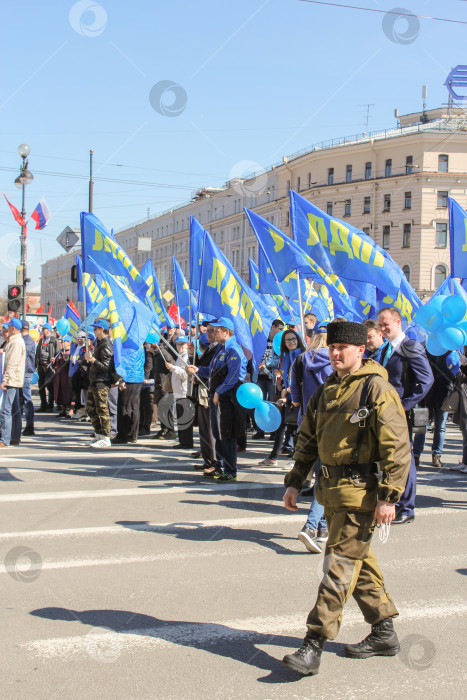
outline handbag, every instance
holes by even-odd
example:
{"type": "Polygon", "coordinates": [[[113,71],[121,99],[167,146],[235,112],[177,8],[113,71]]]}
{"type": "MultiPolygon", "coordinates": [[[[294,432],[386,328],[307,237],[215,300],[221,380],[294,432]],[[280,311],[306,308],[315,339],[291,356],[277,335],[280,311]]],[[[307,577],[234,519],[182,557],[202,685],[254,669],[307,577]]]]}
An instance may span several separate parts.
{"type": "Polygon", "coordinates": [[[441,405],[441,410],[446,411],[452,413],[458,413],[460,408],[460,392],[458,388],[454,385],[452,389],[451,389],[441,405]]]}
{"type": "Polygon", "coordinates": [[[417,433],[424,433],[429,424],[429,409],[424,407],[416,407],[412,409],[412,432],[416,434],[417,433]]]}
{"type": "Polygon", "coordinates": [[[295,426],[299,425],[298,424],[299,406],[294,406],[291,404],[286,406],[285,415],[284,420],[286,425],[295,426]]]}

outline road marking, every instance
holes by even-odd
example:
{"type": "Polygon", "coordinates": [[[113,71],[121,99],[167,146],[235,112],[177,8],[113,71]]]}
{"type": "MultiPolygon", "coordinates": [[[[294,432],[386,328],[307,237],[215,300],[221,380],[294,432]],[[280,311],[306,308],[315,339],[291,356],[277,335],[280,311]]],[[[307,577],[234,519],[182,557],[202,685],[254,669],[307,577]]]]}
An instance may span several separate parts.
{"type": "MultiPolygon", "coordinates": [[[[147,617],[148,622],[154,619],[155,624],[142,627],[124,628],[125,623],[140,616],[127,612],[96,610],[94,615],[103,622],[97,626],[92,623],[92,611],[84,612],[63,609],[55,612],[60,622],[60,611],[65,615],[65,620],[80,622],[89,629],[85,634],[34,640],[19,645],[29,652],[46,659],[55,658],[65,658],[81,654],[95,655],[100,647],[100,653],[105,653],[106,647],[117,656],[123,651],[143,650],[163,647],[168,648],[181,645],[185,648],[204,646],[213,647],[222,640],[232,640],[249,639],[256,644],[284,646],[283,639],[274,639],[285,635],[302,636],[308,611],[295,614],[208,622],[181,622],[147,617]],[[106,616],[109,621],[106,627],[106,616]]],[[[467,614],[467,603],[449,600],[440,602],[436,605],[423,601],[418,605],[399,606],[402,623],[413,620],[441,619],[467,614]]],[[[357,610],[350,610],[344,614],[343,629],[363,623],[361,613],[357,610]]],[[[57,622],[52,616],[54,612],[52,608],[50,616],[55,626],[57,622]]],[[[46,613],[38,616],[47,619],[46,613]]]]}

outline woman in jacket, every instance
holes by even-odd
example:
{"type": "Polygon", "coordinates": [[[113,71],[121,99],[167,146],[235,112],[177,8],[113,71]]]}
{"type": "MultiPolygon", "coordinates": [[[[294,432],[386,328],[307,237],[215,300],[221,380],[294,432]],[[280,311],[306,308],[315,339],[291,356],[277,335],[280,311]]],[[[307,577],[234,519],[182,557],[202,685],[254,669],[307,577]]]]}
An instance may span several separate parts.
{"type": "Polygon", "coordinates": [[[71,395],[69,389],[68,375],[70,360],[71,336],[64,336],[62,343],[62,348],[60,352],[53,362],[52,365],[55,370],[54,385],[54,401],[56,405],[60,407],[59,417],[63,418],[67,417],[71,418],[70,412],[71,408],[71,395]]]}
{"type": "Polygon", "coordinates": [[[179,335],[175,343],[177,352],[180,356],[175,363],[166,362],[166,367],[171,374],[172,391],[176,406],[178,443],[174,448],[193,448],[193,424],[194,406],[191,400],[187,398],[188,378],[188,374],[186,368],[189,363],[188,348],[189,338],[184,335],[179,335]]]}
{"type": "MultiPolygon", "coordinates": [[[[291,394],[293,406],[299,407],[298,425],[300,425],[308,403],[318,387],[324,383],[333,370],[331,364],[327,347],[327,323],[320,323],[317,327],[317,331],[311,339],[308,350],[295,361],[292,369],[291,382],[291,394]]],[[[314,489],[312,501],[306,523],[297,537],[310,552],[318,553],[322,552],[319,542],[325,542],[328,537],[327,525],[324,516],[324,507],[317,502],[314,489]]],[[[314,467],[315,475],[319,472],[322,464],[317,460],[314,467]]]]}
{"type": "Polygon", "coordinates": [[[288,329],[284,332],[281,339],[280,352],[280,366],[282,385],[281,397],[277,403],[281,411],[281,424],[275,434],[275,440],[270,455],[259,463],[260,466],[270,466],[274,467],[278,465],[277,458],[283,445],[290,447],[291,452],[293,448],[291,443],[293,434],[296,430],[296,426],[290,426],[286,425],[285,418],[288,411],[292,408],[291,387],[290,383],[293,364],[296,358],[304,352],[305,347],[301,338],[296,331],[288,329]]]}

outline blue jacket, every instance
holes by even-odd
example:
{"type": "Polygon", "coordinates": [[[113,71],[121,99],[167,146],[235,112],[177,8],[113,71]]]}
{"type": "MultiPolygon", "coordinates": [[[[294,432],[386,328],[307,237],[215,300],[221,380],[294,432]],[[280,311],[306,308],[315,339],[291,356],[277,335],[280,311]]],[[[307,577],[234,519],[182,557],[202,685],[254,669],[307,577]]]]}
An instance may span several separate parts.
{"type": "Polygon", "coordinates": [[[372,359],[381,364],[381,357],[389,341],[385,338],[384,337],[382,345],[374,351],[372,351],[372,352],[367,349],[364,354],[364,357],[372,359]]]}
{"type": "Polygon", "coordinates": [[[222,376],[222,381],[216,385],[215,390],[219,395],[231,390],[238,382],[245,380],[247,361],[242,349],[233,336],[226,340],[224,347],[220,343],[221,349],[214,357],[211,364],[211,377],[222,376]]]}
{"type": "Polygon", "coordinates": [[[333,371],[329,357],[329,353],[327,348],[320,348],[317,350],[310,350],[302,354],[300,360],[296,359],[292,366],[291,381],[291,398],[293,403],[300,403],[299,418],[298,422],[300,424],[303,412],[312,396],[318,387],[325,382],[327,378],[333,371]]]}
{"type": "Polygon", "coordinates": [[[299,348],[291,351],[286,350],[283,354],[281,358],[280,365],[282,372],[282,381],[285,388],[289,388],[290,382],[291,371],[294,361],[303,351],[299,348]]]}
{"type": "Polygon", "coordinates": [[[214,349],[214,353],[211,360],[210,364],[206,366],[199,366],[197,375],[202,378],[209,378],[212,370],[212,365],[215,358],[223,348],[222,344],[218,343],[214,349]]]}
{"type": "MultiPolygon", "coordinates": [[[[385,366],[388,373],[389,382],[393,385],[401,399],[404,409],[408,411],[418,404],[428,392],[433,383],[434,379],[430,364],[422,345],[413,339],[405,338],[398,350],[393,351],[385,366]],[[406,384],[404,387],[404,373],[406,376],[406,384]],[[404,364],[407,370],[404,372],[404,364]]],[[[384,361],[384,352],[381,360],[384,361]]]]}
{"type": "Polygon", "coordinates": [[[36,345],[33,339],[29,334],[24,334],[23,339],[26,348],[25,371],[25,376],[32,376],[35,370],[35,365],[36,345]]]}

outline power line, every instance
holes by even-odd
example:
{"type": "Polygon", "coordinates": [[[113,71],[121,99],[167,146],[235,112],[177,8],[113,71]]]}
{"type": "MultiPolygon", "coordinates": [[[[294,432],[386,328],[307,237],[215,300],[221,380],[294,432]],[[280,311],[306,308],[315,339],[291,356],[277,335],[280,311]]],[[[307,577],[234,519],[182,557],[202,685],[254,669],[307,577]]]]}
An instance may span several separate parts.
{"type": "Polygon", "coordinates": [[[369,8],[338,3],[328,2],[321,0],[300,0],[298,1],[333,7],[337,7],[371,12],[383,14],[393,14],[399,17],[416,17],[420,19],[425,19],[444,22],[462,24],[467,24],[467,21],[465,21],[447,18],[442,18],[430,16],[420,15],[410,12],[401,12],[398,10],[385,10],[373,8],[369,8]]]}

